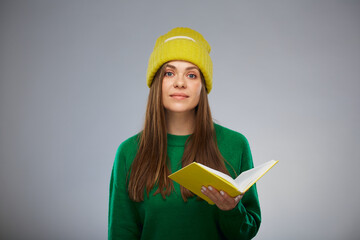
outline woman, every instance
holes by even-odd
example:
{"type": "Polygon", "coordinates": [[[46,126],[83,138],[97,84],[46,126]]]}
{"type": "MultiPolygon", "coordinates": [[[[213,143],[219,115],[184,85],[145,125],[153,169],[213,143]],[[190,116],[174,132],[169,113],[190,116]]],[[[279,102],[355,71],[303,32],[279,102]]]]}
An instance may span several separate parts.
{"type": "Polygon", "coordinates": [[[203,186],[201,191],[216,204],[211,205],[195,196],[188,190],[169,179],[168,175],[191,163],[196,161],[235,177],[243,171],[253,167],[252,157],[246,138],[239,133],[213,123],[207,97],[212,87],[212,62],[210,56],[210,46],[200,33],[188,28],[176,28],[157,39],[154,50],[150,57],[147,74],[147,83],[150,89],[143,131],[123,142],[116,153],[110,184],[108,239],[249,239],[255,236],[259,228],[261,220],[260,208],[255,184],[243,195],[232,198],[227,193],[209,186],[203,186]]]}

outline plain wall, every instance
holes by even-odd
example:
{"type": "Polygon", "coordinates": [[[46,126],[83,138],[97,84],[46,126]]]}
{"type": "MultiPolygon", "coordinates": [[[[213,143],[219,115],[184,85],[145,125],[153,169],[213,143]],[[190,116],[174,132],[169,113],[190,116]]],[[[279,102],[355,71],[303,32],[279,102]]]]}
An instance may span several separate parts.
{"type": "Polygon", "coordinates": [[[360,239],[359,181],[360,156],[360,1],[121,1],[27,1],[9,0],[0,2],[0,234],[0,239],[107,239],[108,194],[109,180],[116,149],[121,142],[142,129],[148,92],[145,79],[147,62],[157,37],[178,26],[190,27],[202,33],[212,47],[211,55],[214,65],[214,87],[209,96],[213,116],[218,123],[242,133],[249,139],[255,165],[274,159],[281,160],[257,185],[262,209],[262,224],[256,239],[360,239]]]}

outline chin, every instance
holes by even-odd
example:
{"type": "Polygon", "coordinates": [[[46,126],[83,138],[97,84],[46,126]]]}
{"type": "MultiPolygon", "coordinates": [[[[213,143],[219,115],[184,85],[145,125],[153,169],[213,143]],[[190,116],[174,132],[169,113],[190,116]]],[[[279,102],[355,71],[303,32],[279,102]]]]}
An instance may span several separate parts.
{"type": "Polygon", "coordinates": [[[195,110],[195,108],[190,109],[186,108],[165,108],[166,111],[173,113],[184,113],[191,112],[195,110]]]}
{"type": "Polygon", "coordinates": [[[176,113],[182,113],[189,112],[192,110],[188,110],[174,109],[165,109],[169,112],[176,113]]]}

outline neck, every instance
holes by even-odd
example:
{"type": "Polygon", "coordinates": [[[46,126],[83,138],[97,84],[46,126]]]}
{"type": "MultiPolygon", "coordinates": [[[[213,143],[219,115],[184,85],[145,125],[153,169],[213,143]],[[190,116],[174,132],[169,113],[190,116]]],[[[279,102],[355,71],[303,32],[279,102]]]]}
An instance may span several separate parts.
{"type": "Polygon", "coordinates": [[[166,117],[167,130],[169,134],[178,135],[189,135],[193,133],[194,132],[195,122],[195,110],[191,110],[193,111],[179,113],[173,112],[165,111],[166,117]]]}

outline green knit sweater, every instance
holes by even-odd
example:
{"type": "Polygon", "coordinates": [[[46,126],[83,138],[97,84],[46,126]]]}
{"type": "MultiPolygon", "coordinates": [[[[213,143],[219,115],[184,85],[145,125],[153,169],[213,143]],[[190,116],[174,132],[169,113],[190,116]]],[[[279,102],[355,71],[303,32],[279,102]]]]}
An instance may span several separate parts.
{"type": "MultiPolygon", "coordinates": [[[[250,188],[236,207],[228,211],[222,211],[215,205],[210,205],[205,201],[193,197],[184,202],[181,196],[179,183],[174,182],[174,191],[164,200],[160,194],[153,196],[155,189],[150,192],[149,197],[144,196],[144,201],[139,203],[131,201],[128,195],[126,177],[137,151],[138,143],[138,134],[124,141],[119,147],[115,159],[110,182],[108,233],[108,239],[168,239],[174,240],[179,239],[183,240],[200,239],[250,239],[255,236],[259,228],[261,220],[260,208],[255,184],[250,188]]],[[[253,167],[252,159],[249,145],[245,137],[241,134],[214,123],[219,149],[222,155],[238,173],[253,167]]],[[[168,134],[168,154],[172,173],[181,168],[181,159],[183,154],[185,142],[189,136],[179,136],[168,134]]],[[[228,168],[231,174],[233,169],[228,168]]]]}

